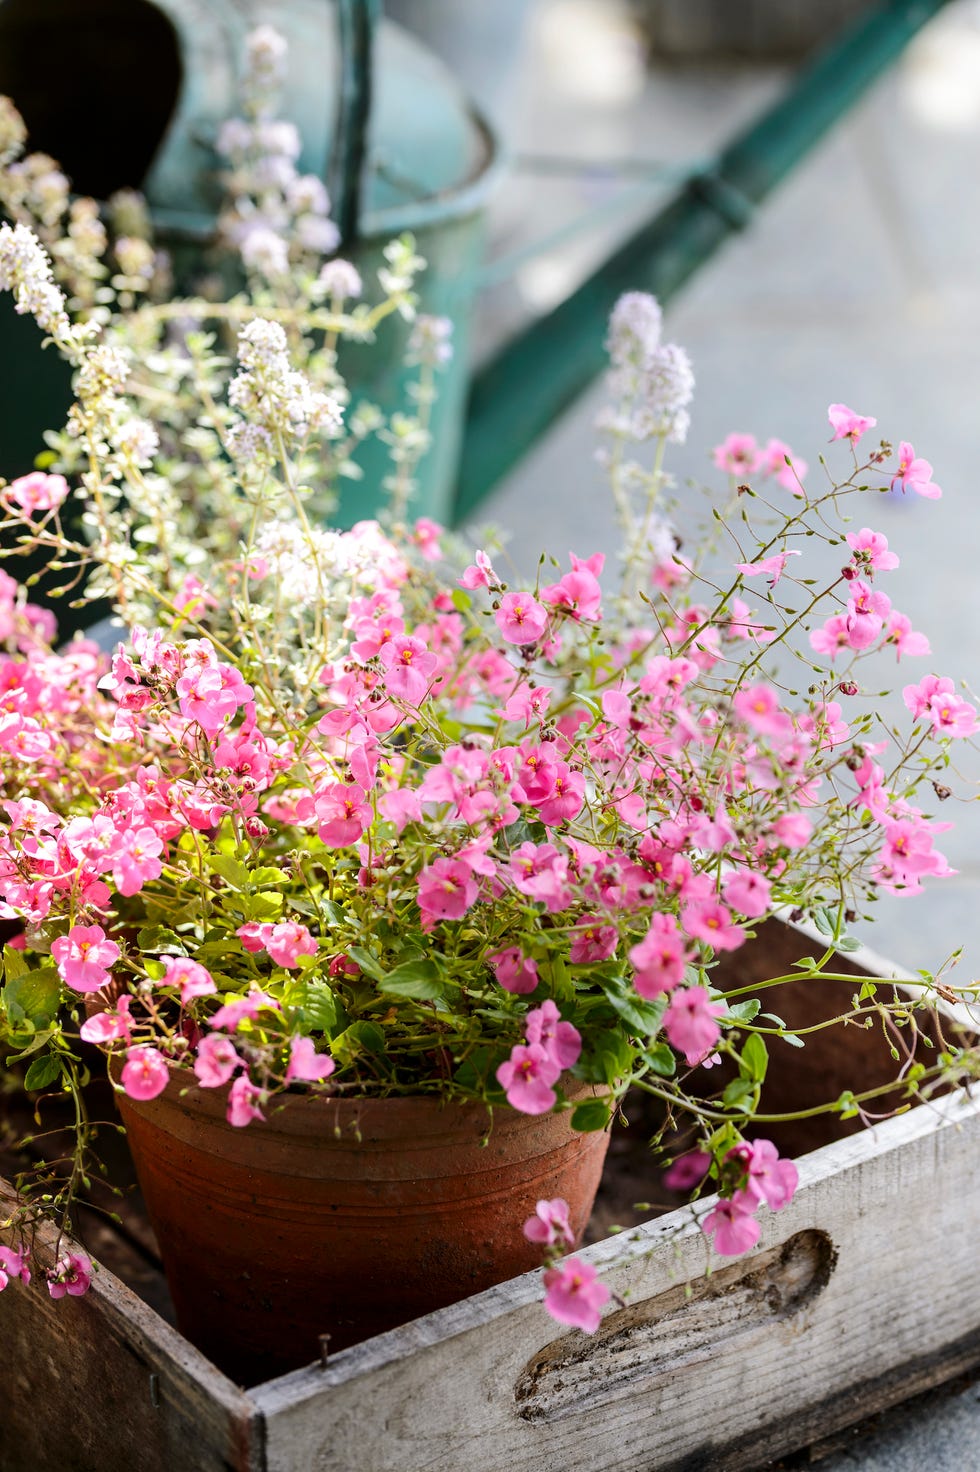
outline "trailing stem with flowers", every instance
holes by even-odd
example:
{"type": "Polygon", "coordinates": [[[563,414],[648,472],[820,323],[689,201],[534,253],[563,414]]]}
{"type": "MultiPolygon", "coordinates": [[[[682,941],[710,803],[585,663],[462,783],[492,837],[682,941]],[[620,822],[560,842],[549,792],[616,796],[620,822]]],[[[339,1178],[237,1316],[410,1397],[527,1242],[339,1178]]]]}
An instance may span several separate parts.
{"type": "MultiPolygon", "coordinates": [[[[21,1180],[22,1203],[7,1221],[0,1280],[27,1275],[34,1222],[52,1214],[67,1234],[93,1150],[83,1091],[92,1042],[110,1055],[116,1085],[137,1102],[154,1099],[175,1075],[223,1093],[231,1126],[255,1129],[296,1089],[346,1097],[431,1096],[530,1114],[568,1109],[574,1130],[608,1130],[631,1088],[663,1102],[671,1184],[720,1194],[700,1221],[720,1254],[745,1252],[759,1237],[758,1213],[791,1200],[797,1172],[754,1127],[770,1056],[806,1042],[766,1008],[765,989],[824,977],[840,985],[838,1021],[886,1028],[907,1098],[975,1072],[976,1057],[949,1039],[928,1066],[914,1058],[920,998],[833,972],[849,924],[878,891],[912,894],[950,869],[934,843],[945,827],[919,805],[946,790],[951,753],[978,730],[976,713],[947,676],[909,676],[907,731],[891,733],[860,705],[861,663],[876,652],[927,660],[928,645],[880,587],[898,558],[870,523],[881,490],[936,496],[929,466],[908,445],[861,447],[875,422],[832,405],[837,475],[812,476],[786,445],[734,435],[714,452],[732,495],[719,529],[739,550],[709,564],[688,557],[673,527],[665,451],[685,436],[694,378],[682,349],[663,343],[657,303],[627,295],[613,312],[606,466],[625,535],[620,575],[607,579],[602,555],[571,555],[513,586],[494,546],[465,554],[433,521],[403,517],[426,425],[396,434],[389,521],[326,531],[313,514],[354,450],[335,348],[344,333],[371,338],[391,312],[411,313],[412,244],[397,246],[379,305],[349,314],[317,305],[318,281],[356,276],[342,261],[286,282],[273,244],[249,236],[253,268],[267,273],[246,298],[160,310],[141,298],[110,313],[65,298],[42,244],[25,222],[0,226],[0,283],[74,366],[77,403],[44,468],[0,487],[3,525],[23,550],[45,549],[69,592],[112,596],[120,639],[110,658],[84,637],[58,650],[52,620],[7,573],[0,573],[0,750],[3,754],[0,896],[15,935],[5,949],[0,1036],[28,1091],[75,1101],[74,1147],[64,1175],[21,1180]],[[721,989],[715,967],[773,914],[814,919],[827,948],[760,986],[721,989]],[[810,547],[820,539],[838,554],[831,576],[810,576],[810,547]],[[70,495],[84,502],[83,536],[65,529],[70,495]],[[725,1088],[712,1087],[711,1064],[731,1064],[725,1088]]],[[[574,1247],[563,1201],[541,1201],[524,1231],[547,1254],[546,1305],[557,1319],[592,1331],[609,1294],[574,1247]]],[[[447,351],[444,324],[422,323],[413,340],[423,406],[447,351]]],[[[49,1279],[52,1294],[84,1292],[92,1266],[72,1251],[49,1279]]],[[[862,1113],[884,1092],[857,1079],[827,1113],[862,1113]]]]}

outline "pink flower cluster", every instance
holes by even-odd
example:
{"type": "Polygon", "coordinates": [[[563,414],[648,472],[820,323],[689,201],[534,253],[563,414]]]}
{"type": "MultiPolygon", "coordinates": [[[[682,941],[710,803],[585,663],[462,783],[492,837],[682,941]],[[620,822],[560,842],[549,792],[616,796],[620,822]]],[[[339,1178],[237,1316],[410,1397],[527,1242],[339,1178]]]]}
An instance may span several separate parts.
{"type": "Polygon", "coordinates": [[[599,1279],[595,1267],[575,1257],[560,1258],[560,1247],[575,1245],[567,1202],[559,1198],[551,1200],[538,1200],[534,1215],[525,1222],[523,1232],[528,1240],[544,1247],[547,1266],[543,1276],[546,1291],[544,1305],[547,1311],[556,1321],[594,1333],[599,1326],[602,1308],[610,1297],[610,1290],[599,1279]]]}
{"type": "Polygon", "coordinates": [[[891,570],[898,566],[898,557],[888,550],[887,537],[864,527],[859,533],[848,533],[847,541],[853,552],[852,560],[841,571],[849,593],[845,611],[830,616],[822,626],[810,631],[810,645],[816,652],[827,655],[831,660],[842,651],[862,653],[876,647],[895,646],[896,657],[928,655],[931,649],[924,635],[912,629],[909,618],[894,609],[888,596],[871,585],[875,572],[891,570]]]}
{"type": "Polygon", "coordinates": [[[724,1175],[733,1179],[734,1188],[730,1196],[721,1198],[702,1222],[703,1232],[712,1238],[715,1249],[720,1255],[739,1255],[755,1245],[761,1230],[755,1214],[763,1203],[774,1211],[782,1210],[792,1199],[798,1184],[798,1171],[791,1161],[779,1158],[777,1149],[770,1141],[759,1140],[752,1143],[743,1143],[729,1151],[723,1164],[724,1175]]]}
{"type": "Polygon", "coordinates": [[[557,1097],[554,1087],[563,1072],[574,1066],[580,1056],[582,1044],[581,1036],[573,1025],[561,1019],[557,1005],[550,999],[526,1014],[525,1022],[525,1042],[514,1047],[508,1060],[498,1067],[496,1077],[506,1092],[508,1102],[519,1112],[532,1115],[546,1113],[554,1107],[557,1097]]]}
{"type": "Polygon", "coordinates": [[[808,463],[793,452],[788,444],[778,439],[771,439],[761,447],[753,435],[746,433],[732,433],[711,452],[714,466],[739,480],[747,480],[756,475],[775,478],[777,485],[800,496],[805,494],[802,483],[808,469],[808,463]]]}

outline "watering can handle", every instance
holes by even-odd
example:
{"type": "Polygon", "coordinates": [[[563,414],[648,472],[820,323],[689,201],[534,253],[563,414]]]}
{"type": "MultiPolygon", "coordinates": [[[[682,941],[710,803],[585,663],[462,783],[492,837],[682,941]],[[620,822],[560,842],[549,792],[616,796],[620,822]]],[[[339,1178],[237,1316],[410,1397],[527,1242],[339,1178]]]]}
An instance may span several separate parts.
{"type": "Polygon", "coordinates": [[[334,204],[334,218],[340,232],[341,249],[347,248],[357,239],[367,151],[367,134],[372,98],[374,43],[379,11],[379,0],[337,0],[340,40],[341,71],[334,147],[331,155],[329,187],[334,204]]]}

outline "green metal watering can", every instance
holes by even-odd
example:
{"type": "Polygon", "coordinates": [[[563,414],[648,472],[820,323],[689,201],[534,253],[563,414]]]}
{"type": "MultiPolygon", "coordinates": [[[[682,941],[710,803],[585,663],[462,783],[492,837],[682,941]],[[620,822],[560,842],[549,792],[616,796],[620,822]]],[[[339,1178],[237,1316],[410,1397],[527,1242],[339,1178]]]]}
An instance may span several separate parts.
{"type": "MultiPolygon", "coordinates": [[[[328,181],[344,254],[355,262],[367,284],[374,279],[384,244],[403,231],[412,230],[429,265],[419,281],[420,311],[455,319],[455,361],[441,377],[432,425],[432,449],[420,468],[415,512],[450,519],[466,390],[469,320],[457,283],[472,278],[482,253],[484,207],[498,158],[494,139],[443,65],[405,31],[377,17],[378,0],[282,0],[273,8],[264,0],[6,0],[0,0],[0,86],[24,112],[32,146],[57,156],[79,192],[104,197],[120,186],[140,186],[148,200],[158,240],[172,249],[183,287],[215,232],[221,162],[214,149],[220,123],[234,113],[247,31],[269,18],[290,44],[282,113],[298,127],[303,146],[298,168],[328,181]]],[[[70,398],[64,369],[51,351],[39,355],[34,323],[14,318],[8,300],[0,303],[0,360],[24,365],[24,375],[8,379],[7,408],[0,407],[0,469],[8,478],[29,469],[42,446],[42,430],[62,423],[70,398]]],[[[352,346],[340,363],[355,396],[389,411],[405,403],[402,360],[407,324],[385,323],[384,352],[352,346]]],[[[383,445],[370,445],[360,454],[364,480],[344,483],[339,519],[345,524],[375,514],[382,502],[381,479],[389,471],[383,445]]]]}

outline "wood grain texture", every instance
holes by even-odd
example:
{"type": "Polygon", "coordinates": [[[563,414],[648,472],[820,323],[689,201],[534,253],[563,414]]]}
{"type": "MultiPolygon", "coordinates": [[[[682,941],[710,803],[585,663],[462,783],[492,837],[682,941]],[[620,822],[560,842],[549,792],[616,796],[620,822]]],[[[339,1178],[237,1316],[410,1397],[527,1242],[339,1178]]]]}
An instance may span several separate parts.
{"type": "Polygon", "coordinates": [[[575,1332],[561,1334],[542,1309],[538,1276],[531,1274],[348,1351],[329,1363],[256,1388],[251,1395],[266,1420],[267,1472],[490,1472],[527,1467],[546,1472],[738,1472],[915,1391],[980,1359],[980,1298],[974,1290],[977,1227],[980,1223],[980,1100],[958,1093],[808,1155],[800,1162],[801,1184],[793,1203],[779,1215],[765,1214],[758,1250],[704,1282],[708,1250],[690,1211],[679,1212],[583,1252],[644,1322],[645,1343],[631,1348],[629,1324],[591,1343],[575,1332]],[[746,1305],[752,1290],[738,1286],[797,1234],[822,1233],[833,1247],[827,1282],[790,1312],[732,1312],[732,1294],[746,1305]],[[575,1386],[562,1384],[529,1415],[527,1385],[542,1357],[575,1365],[575,1386]],[[698,1321],[686,1342],[678,1303],[691,1283],[698,1321]]]}
{"type": "MultiPolygon", "coordinates": [[[[0,1469],[4,1472],[262,1472],[258,1427],[248,1398],[107,1270],[98,1274],[85,1297],[51,1301],[43,1282],[11,1283],[0,1296],[0,1337],[4,1366],[3,1404],[0,1413],[0,1469]]],[[[48,1261],[53,1261],[54,1228],[39,1233],[38,1245],[48,1261]]],[[[8,1187],[0,1182],[0,1214],[5,1215],[14,1200],[8,1187]]]]}

